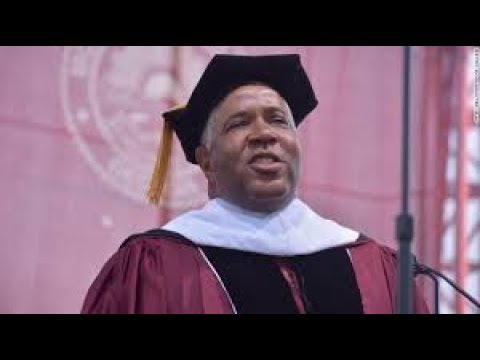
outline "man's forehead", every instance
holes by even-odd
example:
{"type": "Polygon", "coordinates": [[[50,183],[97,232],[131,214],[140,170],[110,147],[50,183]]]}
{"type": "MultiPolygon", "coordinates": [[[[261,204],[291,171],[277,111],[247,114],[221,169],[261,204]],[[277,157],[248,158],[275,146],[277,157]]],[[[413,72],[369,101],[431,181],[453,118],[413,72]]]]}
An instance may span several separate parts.
{"type": "Polygon", "coordinates": [[[282,108],[287,106],[287,103],[284,98],[280,96],[278,92],[268,86],[256,84],[252,84],[239,87],[228,94],[220,103],[218,108],[229,106],[239,105],[258,102],[266,103],[267,104],[281,106],[282,108]]]}

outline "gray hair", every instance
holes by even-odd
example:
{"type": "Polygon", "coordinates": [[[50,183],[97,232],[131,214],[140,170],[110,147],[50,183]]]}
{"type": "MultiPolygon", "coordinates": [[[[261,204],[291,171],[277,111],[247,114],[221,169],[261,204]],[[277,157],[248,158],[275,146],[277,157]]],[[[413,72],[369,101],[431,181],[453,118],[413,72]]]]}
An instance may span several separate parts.
{"type": "MultiPolygon", "coordinates": [[[[209,150],[210,150],[213,140],[213,126],[215,121],[216,113],[220,105],[219,103],[210,113],[205,127],[202,135],[200,144],[204,146],[209,150]]],[[[294,130],[296,131],[296,125],[290,108],[287,102],[284,100],[287,110],[287,119],[294,130]]]]}
{"type": "Polygon", "coordinates": [[[213,129],[214,121],[218,107],[217,105],[210,113],[205,127],[201,138],[201,145],[205,146],[209,151],[210,149],[212,144],[213,138],[213,129]]]}

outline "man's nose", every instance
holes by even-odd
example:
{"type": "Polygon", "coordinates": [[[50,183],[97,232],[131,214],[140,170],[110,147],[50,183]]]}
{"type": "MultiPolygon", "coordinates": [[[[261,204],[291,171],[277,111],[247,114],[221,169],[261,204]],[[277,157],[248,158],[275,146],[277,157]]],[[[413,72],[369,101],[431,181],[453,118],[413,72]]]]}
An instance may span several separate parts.
{"type": "Polygon", "coordinates": [[[277,141],[277,136],[275,132],[267,122],[263,119],[257,119],[251,128],[251,132],[249,138],[250,144],[253,146],[266,146],[275,144],[277,141]]]}

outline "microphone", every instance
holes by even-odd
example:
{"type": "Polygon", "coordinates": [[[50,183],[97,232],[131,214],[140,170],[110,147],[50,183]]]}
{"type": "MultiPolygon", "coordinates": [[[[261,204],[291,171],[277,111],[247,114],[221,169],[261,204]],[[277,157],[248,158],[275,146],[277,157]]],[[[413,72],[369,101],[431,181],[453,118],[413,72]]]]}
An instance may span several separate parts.
{"type": "Polygon", "coordinates": [[[444,280],[458,292],[467,299],[479,309],[480,309],[480,303],[474,298],[464,290],[461,288],[453,281],[440,272],[423,264],[419,263],[414,255],[412,255],[413,261],[413,274],[415,278],[418,275],[424,275],[429,277],[434,283],[435,314],[439,314],[439,282],[438,277],[444,280]]]}

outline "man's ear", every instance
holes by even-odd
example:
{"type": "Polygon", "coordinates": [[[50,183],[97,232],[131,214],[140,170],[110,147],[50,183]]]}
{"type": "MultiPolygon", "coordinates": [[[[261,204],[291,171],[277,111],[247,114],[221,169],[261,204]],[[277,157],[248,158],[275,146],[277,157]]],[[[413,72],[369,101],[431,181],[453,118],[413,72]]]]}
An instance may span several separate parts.
{"type": "Polygon", "coordinates": [[[208,174],[212,172],[212,165],[210,153],[208,149],[203,145],[201,145],[195,149],[195,157],[198,164],[202,170],[204,174],[208,177],[208,174]]]}
{"type": "Polygon", "coordinates": [[[201,168],[207,180],[208,184],[208,195],[210,199],[216,198],[218,196],[218,192],[217,185],[214,172],[213,173],[213,168],[211,154],[209,150],[205,146],[201,145],[202,146],[197,147],[195,151],[195,157],[197,162],[201,168]]]}

